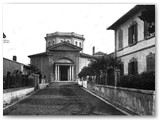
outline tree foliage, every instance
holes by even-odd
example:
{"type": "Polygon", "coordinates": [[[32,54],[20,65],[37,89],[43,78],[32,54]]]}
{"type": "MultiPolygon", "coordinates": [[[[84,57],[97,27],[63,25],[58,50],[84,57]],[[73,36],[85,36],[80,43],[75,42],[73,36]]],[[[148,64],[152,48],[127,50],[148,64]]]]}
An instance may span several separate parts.
{"type": "Polygon", "coordinates": [[[91,62],[88,66],[83,67],[83,68],[78,75],[79,77],[80,78],[90,76],[88,77],[95,76],[96,80],[94,81],[99,84],[105,84],[106,74],[107,74],[109,69],[112,70],[110,69],[114,70],[115,68],[119,68],[118,67],[121,62],[120,60],[116,60],[115,58],[110,56],[104,55],[104,56],[96,58],[93,60],[91,62]]]}
{"type": "Polygon", "coordinates": [[[83,67],[83,68],[79,74],[77,75],[81,78],[82,77],[91,76],[95,76],[99,75],[97,76],[102,76],[107,73],[107,69],[110,68],[114,68],[115,64],[115,59],[111,57],[108,57],[107,55],[105,56],[101,56],[103,57],[96,58],[93,60],[91,62],[88,66],[83,67]]]}

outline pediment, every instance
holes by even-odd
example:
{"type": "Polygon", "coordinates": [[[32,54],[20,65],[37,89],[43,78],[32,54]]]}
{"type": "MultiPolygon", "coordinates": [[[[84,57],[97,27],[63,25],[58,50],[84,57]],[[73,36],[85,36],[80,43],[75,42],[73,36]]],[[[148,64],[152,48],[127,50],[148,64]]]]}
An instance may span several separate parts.
{"type": "Polygon", "coordinates": [[[60,43],[55,45],[54,45],[48,48],[49,51],[80,51],[83,49],[69,43],[60,43]]]}

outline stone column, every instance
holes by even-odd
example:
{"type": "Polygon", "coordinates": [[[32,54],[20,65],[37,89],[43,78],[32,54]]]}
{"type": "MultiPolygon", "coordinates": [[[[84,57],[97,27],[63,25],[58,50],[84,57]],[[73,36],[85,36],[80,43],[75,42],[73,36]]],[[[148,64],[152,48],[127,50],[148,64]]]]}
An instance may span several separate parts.
{"type": "Polygon", "coordinates": [[[68,82],[70,80],[69,73],[70,75],[69,70],[71,69],[68,69],[67,73],[68,77],[67,80],[68,82]]]}
{"type": "Polygon", "coordinates": [[[68,81],[71,81],[71,65],[70,68],[70,80],[68,81]]]}
{"type": "Polygon", "coordinates": [[[74,81],[74,66],[72,66],[72,81],[74,81]]]}
{"type": "Polygon", "coordinates": [[[59,82],[59,77],[60,79],[59,74],[59,65],[58,66],[57,65],[58,69],[57,73],[58,71],[57,75],[57,79],[59,82]]]}
{"type": "Polygon", "coordinates": [[[55,81],[57,81],[57,65],[55,65],[55,81]]]}

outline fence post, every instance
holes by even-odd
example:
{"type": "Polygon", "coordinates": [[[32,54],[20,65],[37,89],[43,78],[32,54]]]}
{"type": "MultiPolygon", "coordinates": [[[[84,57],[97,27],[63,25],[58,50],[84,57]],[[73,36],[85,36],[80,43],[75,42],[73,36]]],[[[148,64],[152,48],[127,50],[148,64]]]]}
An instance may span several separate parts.
{"type": "Polygon", "coordinates": [[[117,85],[117,83],[120,77],[120,70],[119,69],[115,69],[115,88],[117,85]]]}
{"type": "Polygon", "coordinates": [[[35,74],[32,74],[34,81],[34,88],[35,92],[37,90],[39,90],[39,75],[35,74]]]}

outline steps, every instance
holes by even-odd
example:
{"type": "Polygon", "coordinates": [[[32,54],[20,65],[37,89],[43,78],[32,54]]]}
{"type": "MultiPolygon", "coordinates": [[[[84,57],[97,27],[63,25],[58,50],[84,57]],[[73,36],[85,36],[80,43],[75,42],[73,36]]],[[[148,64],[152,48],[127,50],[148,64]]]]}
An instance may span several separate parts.
{"type": "Polygon", "coordinates": [[[56,86],[69,85],[78,85],[78,83],[77,82],[73,82],[63,81],[56,81],[58,82],[53,82],[48,85],[50,86],[54,86],[52,87],[56,86]]]}

